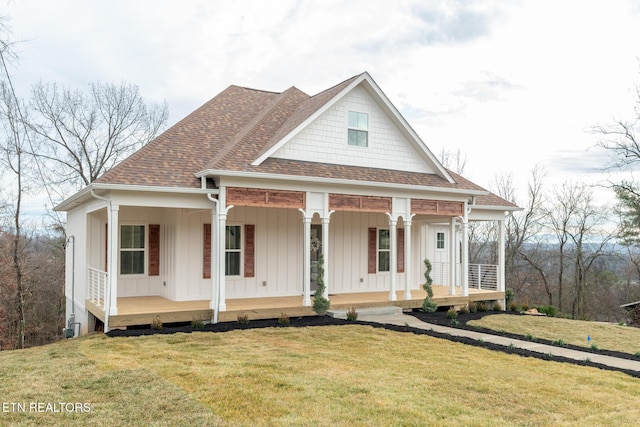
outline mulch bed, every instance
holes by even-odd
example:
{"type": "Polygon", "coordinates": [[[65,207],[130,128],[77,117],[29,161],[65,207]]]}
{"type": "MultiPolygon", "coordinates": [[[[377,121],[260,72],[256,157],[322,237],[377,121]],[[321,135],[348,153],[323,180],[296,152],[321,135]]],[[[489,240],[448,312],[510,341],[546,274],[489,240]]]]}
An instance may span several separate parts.
{"type": "MultiPolygon", "coordinates": [[[[513,348],[493,343],[439,333],[431,330],[421,329],[404,326],[389,325],[372,322],[355,321],[354,322],[327,316],[304,316],[290,319],[290,324],[286,326],[280,325],[277,319],[251,320],[248,324],[244,325],[234,322],[228,322],[213,324],[207,324],[200,328],[194,328],[190,325],[165,325],[160,329],[145,328],[109,331],[106,335],[110,337],[127,337],[160,334],[164,334],[200,332],[226,332],[236,330],[279,327],[312,327],[334,325],[359,324],[398,332],[413,333],[417,335],[425,335],[510,354],[583,366],[589,366],[609,370],[622,372],[632,376],[640,378],[640,372],[622,369],[596,363],[586,360],[576,360],[554,355],[540,353],[518,348],[513,348]]],[[[411,312],[410,314],[428,323],[465,329],[523,340],[527,340],[524,336],[480,329],[466,325],[469,321],[479,319],[487,315],[497,314],[493,312],[459,314],[458,319],[459,325],[452,325],[445,312],[426,313],[420,312],[411,312]]],[[[605,350],[595,351],[589,348],[566,345],[565,347],[582,351],[629,359],[637,359],[633,355],[605,350]]],[[[536,339],[540,343],[554,345],[551,341],[536,339]]]]}

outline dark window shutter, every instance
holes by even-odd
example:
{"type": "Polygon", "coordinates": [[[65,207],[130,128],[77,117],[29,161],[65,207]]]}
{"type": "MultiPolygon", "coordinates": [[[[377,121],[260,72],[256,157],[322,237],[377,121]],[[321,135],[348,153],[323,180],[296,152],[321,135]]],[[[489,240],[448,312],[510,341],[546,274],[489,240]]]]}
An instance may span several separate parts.
{"type": "Polygon", "coordinates": [[[405,270],[405,239],[404,228],[398,228],[397,231],[397,272],[402,274],[405,270]]]}
{"type": "Polygon", "coordinates": [[[245,224],[244,237],[244,277],[250,278],[255,277],[255,225],[251,224],[245,224]]]}
{"type": "Polygon", "coordinates": [[[204,224],[203,227],[203,278],[211,278],[211,224],[204,224]]]}
{"type": "Polygon", "coordinates": [[[368,274],[375,274],[377,269],[376,261],[377,255],[377,228],[369,228],[368,231],[368,274]]]}
{"type": "Polygon", "coordinates": [[[149,224],[149,252],[148,256],[149,260],[148,275],[151,276],[159,276],[160,272],[160,224],[149,224]]]}

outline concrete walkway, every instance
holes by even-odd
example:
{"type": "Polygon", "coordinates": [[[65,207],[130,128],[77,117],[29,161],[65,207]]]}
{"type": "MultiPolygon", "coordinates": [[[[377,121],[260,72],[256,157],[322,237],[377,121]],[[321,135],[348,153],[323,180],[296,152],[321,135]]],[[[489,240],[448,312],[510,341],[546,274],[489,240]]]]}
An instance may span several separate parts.
{"type": "MultiPolygon", "coordinates": [[[[503,337],[484,332],[478,332],[426,323],[413,316],[403,314],[399,307],[384,307],[372,309],[364,309],[358,310],[358,320],[363,321],[402,326],[407,326],[420,329],[431,330],[435,332],[474,339],[501,345],[507,347],[512,346],[534,352],[573,359],[581,361],[588,360],[592,362],[620,369],[640,372],[640,361],[619,358],[575,350],[528,341],[503,337]]],[[[336,311],[333,316],[343,318],[344,312],[336,311]]]]}

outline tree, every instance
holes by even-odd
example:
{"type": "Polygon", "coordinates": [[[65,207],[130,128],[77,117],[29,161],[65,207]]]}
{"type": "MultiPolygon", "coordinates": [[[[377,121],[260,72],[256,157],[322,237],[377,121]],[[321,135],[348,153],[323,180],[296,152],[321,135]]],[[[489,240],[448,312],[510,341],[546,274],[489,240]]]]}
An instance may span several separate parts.
{"type": "Polygon", "coordinates": [[[157,136],[162,127],[166,124],[168,116],[168,108],[166,104],[147,104],[143,99],[137,86],[125,83],[117,84],[90,83],[88,94],[66,88],[60,88],[55,84],[46,84],[38,83],[32,89],[31,108],[33,112],[29,126],[42,142],[42,149],[36,153],[32,153],[48,165],[51,183],[64,186],[57,189],[58,196],[62,197],[68,186],[72,187],[74,191],[91,183],[126,157],[157,136]]]}

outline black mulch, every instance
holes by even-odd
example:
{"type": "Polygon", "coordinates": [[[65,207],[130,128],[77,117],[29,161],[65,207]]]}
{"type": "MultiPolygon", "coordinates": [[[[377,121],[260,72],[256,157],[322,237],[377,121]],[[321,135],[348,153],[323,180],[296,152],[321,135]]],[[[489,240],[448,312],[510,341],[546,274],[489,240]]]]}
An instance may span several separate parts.
{"type": "MultiPolygon", "coordinates": [[[[596,367],[601,369],[622,372],[632,376],[640,378],[640,372],[612,367],[587,360],[576,360],[554,355],[534,352],[528,350],[500,345],[468,338],[439,333],[431,330],[361,321],[349,321],[326,316],[307,316],[290,319],[290,325],[284,326],[279,324],[277,319],[251,320],[248,324],[244,325],[234,322],[226,322],[214,324],[207,324],[200,328],[194,328],[190,325],[165,325],[160,329],[145,328],[109,331],[106,335],[110,337],[127,337],[157,334],[171,334],[179,332],[187,333],[196,332],[225,332],[235,330],[278,327],[309,327],[334,325],[358,324],[400,332],[406,332],[418,335],[425,335],[510,354],[586,366],[596,367]]],[[[458,314],[458,325],[452,325],[445,312],[439,312],[432,313],[416,312],[408,313],[428,323],[483,332],[523,340],[528,340],[524,336],[495,331],[485,330],[466,325],[468,321],[479,319],[486,315],[497,314],[493,312],[458,314]]],[[[603,350],[595,351],[590,348],[567,345],[564,347],[582,351],[635,360],[639,359],[631,354],[603,350]]],[[[550,341],[536,338],[536,342],[552,345],[558,345],[550,341]]]]}

